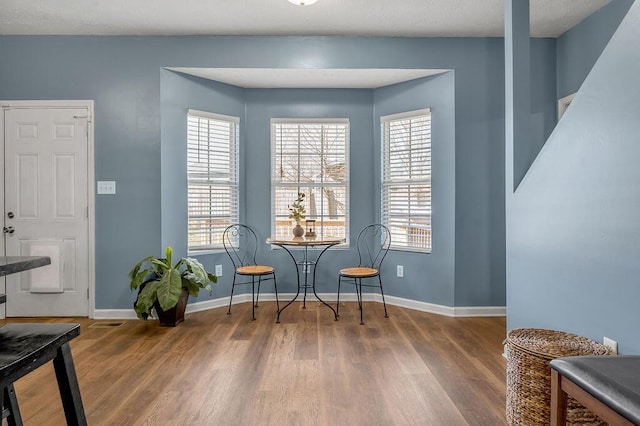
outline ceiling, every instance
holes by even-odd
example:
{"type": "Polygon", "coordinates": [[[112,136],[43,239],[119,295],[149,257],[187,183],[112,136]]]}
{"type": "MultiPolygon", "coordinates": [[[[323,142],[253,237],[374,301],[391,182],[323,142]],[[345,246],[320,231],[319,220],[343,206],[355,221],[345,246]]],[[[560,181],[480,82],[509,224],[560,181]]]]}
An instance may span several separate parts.
{"type": "MultiPolygon", "coordinates": [[[[446,36],[461,37],[501,36],[503,32],[503,0],[321,0],[310,6],[296,6],[285,0],[30,0],[0,0],[0,35],[333,35],[356,36],[446,36]]],[[[531,34],[535,37],[557,37],[611,0],[531,0],[531,34]]]]}
{"type": "Polygon", "coordinates": [[[245,88],[339,88],[372,89],[441,73],[448,70],[432,69],[296,69],[282,68],[278,69],[262,68],[196,68],[175,67],[167,69],[245,88]]]}

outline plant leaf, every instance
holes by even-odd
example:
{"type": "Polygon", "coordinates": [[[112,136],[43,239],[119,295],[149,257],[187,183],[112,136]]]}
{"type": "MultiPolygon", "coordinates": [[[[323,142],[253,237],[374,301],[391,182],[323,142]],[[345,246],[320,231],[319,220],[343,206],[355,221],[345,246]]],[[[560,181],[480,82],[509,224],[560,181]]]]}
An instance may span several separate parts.
{"type": "Polygon", "coordinates": [[[140,290],[136,301],[134,304],[134,309],[139,319],[146,320],[151,313],[151,309],[154,303],[157,298],[157,290],[159,285],[159,281],[151,281],[146,283],[144,287],[140,290]]]}
{"type": "Polygon", "coordinates": [[[187,267],[187,270],[195,275],[201,287],[207,286],[209,280],[207,272],[204,267],[197,259],[191,258],[185,258],[184,261],[187,267]]]}
{"type": "Polygon", "coordinates": [[[137,263],[129,273],[129,278],[132,280],[138,273],[140,269],[145,262],[150,261],[155,258],[152,256],[148,256],[137,263]]]}
{"type": "Polygon", "coordinates": [[[171,246],[167,246],[165,251],[166,255],[166,258],[168,266],[171,267],[172,263],[172,250],[171,246]]]}
{"type": "Polygon", "coordinates": [[[159,303],[161,308],[166,311],[174,307],[177,303],[182,292],[182,281],[180,272],[176,268],[172,268],[165,272],[165,274],[160,278],[157,294],[159,303]]]}
{"type": "Polygon", "coordinates": [[[192,297],[197,297],[201,288],[200,285],[189,279],[183,275],[182,279],[182,283],[183,287],[187,288],[189,295],[194,296],[192,297]]]}
{"type": "Polygon", "coordinates": [[[155,271],[151,269],[145,269],[143,270],[138,272],[131,280],[130,285],[131,289],[137,289],[145,280],[148,276],[155,273],[155,271]]]}

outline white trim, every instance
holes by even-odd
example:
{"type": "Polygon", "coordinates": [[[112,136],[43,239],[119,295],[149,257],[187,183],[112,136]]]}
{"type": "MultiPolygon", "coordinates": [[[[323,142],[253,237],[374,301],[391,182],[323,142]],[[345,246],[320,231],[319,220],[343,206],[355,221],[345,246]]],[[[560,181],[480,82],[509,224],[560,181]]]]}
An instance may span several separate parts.
{"type": "Polygon", "coordinates": [[[574,98],[576,95],[576,93],[573,93],[558,100],[558,121],[559,121],[566,111],[574,98]]]}
{"type": "MultiPolygon", "coordinates": [[[[485,307],[452,307],[391,296],[385,296],[386,304],[450,317],[506,317],[506,307],[501,306],[485,307]]],[[[187,304],[186,314],[204,311],[229,306],[229,296],[210,300],[187,304]]],[[[95,319],[137,319],[133,309],[118,309],[116,310],[95,310],[95,319]]],[[[251,293],[245,293],[234,296],[233,305],[252,301],[251,293]]],[[[363,301],[383,303],[380,294],[373,293],[363,293],[363,301]]],[[[346,302],[356,302],[357,298],[355,293],[341,293],[340,300],[346,302]]],[[[337,293],[320,293],[319,296],[326,302],[335,302],[337,298],[337,293]]],[[[279,293],[279,303],[286,303],[294,297],[296,293],[279,293]]],[[[259,296],[259,301],[275,301],[275,293],[264,293],[259,296]]],[[[307,294],[307,302],[317,302],[317,298],[312,294],[307,294]]],[[[302,301],[302,297],[298,297],[298,301],[302,301]]]]}
{"type": "Polygon", "coordinates": [[[383,116],[380,117],[380,122],[383,123],[390,121],[403,119],[416,117],[430,114],[430,108],[421,109],[412,111],[397,113],[392,114],[383,116]]]}
{"type": "MultiPolygon", "coordinates": [[[[0,174],[0,188],[2,191],[2,197],[0,197],[0,213],[4,214],[5,210],[4,205],[4,193],[5,189],[4,182],[4,170],[5,164],[4,160],[5,130],[4,132],[5,112],[6,108],[0,103],[2,114],[0,117],[0,163],[3,167],[2,171],[0,174]]],[[[0,291],[2,294],[6,294],[6,276],[0,278],[0,291]]],[[[6,318],[6,303],[0,304],[0,319],[6,318]]],[[[4,244],[0,244],[0,255],[5,256],[4,244]]],[[[4,225],[6,219],[4,217],[0,220],[0,224],[4,225]]]]}
{"type": "Polygon", "coordinates": [[[271,118],[270,124],[323,124],[332,123],[349,124],[351,119],[342,117],[344,118],[271,118]]]}
{"type": "MultiPolygon", "coordinates": [[[[94,100],[13,100],[11,101],[0,101],[0,107],[3,111],[2,124],[0,135],[1,146],[4,147],[5,142],[4,137],[4,111],[10,109],[30,109],[37,108],[78,109],[87,108],[87,176],[88,242],[88,272],[89,278],[88,287],[89,293],[88,302],[88,310],[87,314],[89,318],[94,318],[95,311],[95,147],[94,100]]],[[[3,304],[0,313],[4,319],[5,308],[3,304]]],[[[3,192],[4,190],[4,180],[0,181],[3,192]]],[[[4,213],[4,204],[2,210],[4,213]]]]}
{"type": "Polygon", "coordinates": [[[486,306],[484,307],[454,307],[454,317],[506,317],[506,306],[486,306]]]}
{"type": "Polygon", "coordinates": [[[239,117],[221,114],[204,111],[192,109],[188,109],[188,115],[196,116],[201,118],[205,118],[223,121],[227,121],[232,122],[236,124],[240,124],[240,119],[239,117]]]}

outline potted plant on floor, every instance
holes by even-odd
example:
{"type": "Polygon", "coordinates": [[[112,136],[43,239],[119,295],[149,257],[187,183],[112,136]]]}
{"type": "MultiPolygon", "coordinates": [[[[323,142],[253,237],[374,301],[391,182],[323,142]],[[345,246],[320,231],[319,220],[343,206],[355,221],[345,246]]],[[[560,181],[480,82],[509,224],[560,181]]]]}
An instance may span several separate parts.
{"type": "Polygon", "coordinates": [[[154,308],[158,316],[161,326],[174,326],[184,320],[184,315],[189,295],[197,297],[201,289],[212,291],[210,283],[217,283],[217,276],[206,271],[204,267],[198,260],[191,258],[181,258],[176,264],[172,266],[172,247],[166,247],[165,258],[147,257],[138,262],[129,273],[131,290],[138,290],[138,294],[133,307],[139,319],[147,320],[152,314],[152,308],[154,308]]]}

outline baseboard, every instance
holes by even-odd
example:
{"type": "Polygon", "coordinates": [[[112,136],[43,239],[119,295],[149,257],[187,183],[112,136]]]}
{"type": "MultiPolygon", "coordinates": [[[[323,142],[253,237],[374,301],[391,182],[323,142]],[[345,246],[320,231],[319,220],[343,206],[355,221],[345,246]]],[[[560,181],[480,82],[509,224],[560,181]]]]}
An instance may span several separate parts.
{"type": "MultiPolygon", "coordinates": [[[[476,307],[451,307],[392,296],[384,296],[387,304],[429,313],[452,317],[485,317],[506,316],[506,307],[502,306],[476,307]]],[[[136,315],[133,309],[95,309],[93,319],[137,319],[136,315]]],[[[215,299],[187,304],[186,314],[194,313],[222,307],[229,305],[229,297],[215,299]]],[[[234,296],[233,304],[251,302],[251,294],[241,294],[234,296]]],[[[381,295],[374,293],[363,294],[363,300],[382,303],[381,295]]],[[[319,297],[325,301],[336,303],[337,293],[320,293],[319,297]]],[[[357,300],[356,293],[342,293],[339,301],[352,302],[357,300]]],[[[280,303],[290,301],[296,294],[292,293],[279,293],[280,303]]],[[[275,294],[271,293],[260,294],[260,300],[267,301],[275,301],[275,294]]],[[[307,301],[313,301],[317,300],[313,293],[307,295],[307,301]]],[[[301,294],[297,300],[302,300],[301,294]]]]}

